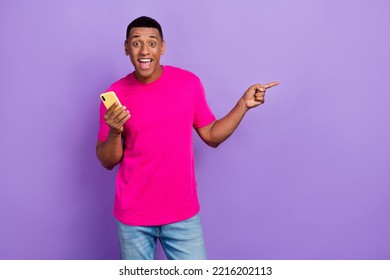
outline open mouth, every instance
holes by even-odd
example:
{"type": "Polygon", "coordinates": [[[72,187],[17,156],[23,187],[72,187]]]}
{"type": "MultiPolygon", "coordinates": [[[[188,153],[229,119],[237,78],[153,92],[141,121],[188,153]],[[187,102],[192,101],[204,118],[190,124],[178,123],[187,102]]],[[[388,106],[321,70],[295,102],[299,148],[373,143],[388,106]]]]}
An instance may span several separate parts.
{"type": "Polygon", "coordinates": [[[148,70],[150,68],[152,61],[152,59],[139,59],[138,61],[140,64],[142,70],[148,70]]]}

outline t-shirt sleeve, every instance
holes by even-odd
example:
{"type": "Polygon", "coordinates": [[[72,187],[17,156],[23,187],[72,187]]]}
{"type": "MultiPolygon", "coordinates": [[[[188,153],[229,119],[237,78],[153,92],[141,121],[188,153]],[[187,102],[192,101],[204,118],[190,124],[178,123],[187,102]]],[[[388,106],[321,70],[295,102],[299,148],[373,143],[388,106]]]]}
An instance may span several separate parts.
{"type": "Polygon", "coordinates": [[[195,103],[194,118],[194,122],[193,124],[194,128],[200,128],[206,126],[210,124],[214,121],[216,120],[215,116],[211,110],[207,102],[204,88],[200,80],[198,78],[197,82],[198,80],[197,90],[195,94],[195,103]]]}

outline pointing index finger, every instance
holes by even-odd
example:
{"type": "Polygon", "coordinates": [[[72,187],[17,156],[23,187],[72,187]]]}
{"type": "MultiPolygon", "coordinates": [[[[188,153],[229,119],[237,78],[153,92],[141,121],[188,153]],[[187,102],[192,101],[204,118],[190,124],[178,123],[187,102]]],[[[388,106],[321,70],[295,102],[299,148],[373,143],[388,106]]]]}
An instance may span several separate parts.
{"type": "Polygon", "coordinates": [[[278,81],[273,81],[275,82],[265,83],[267,84],[262,84],[261,87],[263,87],[267,89],[278,85],[281,83],[278,81]]]}

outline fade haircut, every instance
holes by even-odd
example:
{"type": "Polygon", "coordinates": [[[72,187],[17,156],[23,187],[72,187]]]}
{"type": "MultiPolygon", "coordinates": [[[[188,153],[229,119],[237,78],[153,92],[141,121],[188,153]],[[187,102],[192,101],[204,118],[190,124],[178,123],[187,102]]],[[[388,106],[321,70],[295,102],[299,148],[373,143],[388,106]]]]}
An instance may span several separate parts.
{"type": "Polygon", "coordinates": [[[127,40],[130,33],[131,29],[137,27],[156,28],[159,32],[159,34],[161,38],[162,41],[163,39],[163,34],[161,26],[155,19],[146,16],[142,16],[135,19],[128,25],[126,33],[126,40],[127,40]]]}

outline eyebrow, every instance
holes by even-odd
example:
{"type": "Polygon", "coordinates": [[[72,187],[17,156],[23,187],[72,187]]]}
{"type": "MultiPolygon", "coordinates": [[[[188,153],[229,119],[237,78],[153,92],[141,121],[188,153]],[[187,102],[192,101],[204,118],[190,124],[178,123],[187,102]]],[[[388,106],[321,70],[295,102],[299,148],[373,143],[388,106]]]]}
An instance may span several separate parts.
{"type": "MultiPolygon", "coordinates": [[[[157,39],[158,41],[158,37],[153,35],[149,35],[149,38],[157,39]]],[[[138,35],[134,35],[129,39],[135,38],[139,38],[142,36],[138,35]]]]}

